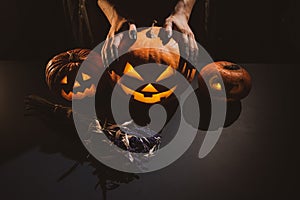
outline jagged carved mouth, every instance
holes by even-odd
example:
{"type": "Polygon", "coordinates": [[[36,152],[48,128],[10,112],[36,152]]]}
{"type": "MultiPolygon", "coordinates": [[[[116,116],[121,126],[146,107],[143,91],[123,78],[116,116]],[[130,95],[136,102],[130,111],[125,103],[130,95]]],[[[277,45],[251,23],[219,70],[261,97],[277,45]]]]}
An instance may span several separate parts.
{"type": "Polygon", "coordinates": [[[96,91],[96,88],[94,84],[90,84],[92,85],[88,88],[86,88],[83,92],[79,92],[73,93],[73,91],[65,92],[63,88],[61,91],[61,95],[66,99],[69,101],[71,101],[73,99],[82,99],[86,97],[90,97],[94,95],[96,91]]]}
{"type": "Polygon", "coordinates": [[[146,92],[140,93],[142,92],[135,91],[129,88],[122,84],[123,83],[118,82],[124,92],[128,95],[132,95],[135,100],[145,103],[151,104],[159,102],[163,99],[165,99],[172,95],[175,90],[178,87],[176,86],[175,86],[168,90],[163,92],[146,92]]]}

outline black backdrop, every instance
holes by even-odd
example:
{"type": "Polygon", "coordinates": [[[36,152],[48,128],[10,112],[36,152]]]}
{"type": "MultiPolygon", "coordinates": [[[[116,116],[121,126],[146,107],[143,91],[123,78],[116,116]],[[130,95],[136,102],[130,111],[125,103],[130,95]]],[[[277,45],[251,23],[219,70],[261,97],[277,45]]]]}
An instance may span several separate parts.
{"type": "MultiPolygon", "coordinates": [[[[276,0],[211,0],[209,12],[208,35],[203,32],[203,2],[197,2],[192,15],[190,22],[198,41],[205,46],[215,60],[224,59],[239,62],[256,62],[279,63],[296,63],[300,44],[298,36],[300,34],[298,30],[300,17],[298,10],[300,8],[299,1],[295,0],[278,1],[276,0]]],[[[28,60],[47,59],[59,52],[70,48],[81,47],[73,38],[69,22],[65,17],[63,6],[63,0],[54,0],[42,1],[34,0],[18,1],[12,0],[1,4],[0,12],[1,16],[0,21],[1,25],[0,40],[1,45],[0,50],[0,59],[17,59],[28,60]]],[[[92,20],[93,33],[99,42],[105,38],[109,27],[107,22],[100,10],[96,5],[96,0],[89,0],[90,7],[89,12],[92,13],[92,20]]]]}
{"type": "MultiPolygon", "coordinates": [[[[248,64],[246,68],[253,78],[253,87],[251,93],[243,102],[243,110],[240,119],[224,133],[214,152],[204,160],[198,160],[197,155],[202,137],[197,139],[194,147],[177,164],[158,172],[142,175],[140,180],[123,187],[117,192],[109,193],[113,199],[138,199],[145,198],[152,199],[160,197],[167,199],[200,199],[239,199],[291,199],[298,194],[298,166],[296,161],[299,156],[298,109],[298,99],[296,95],[298,91],[298,66],[248,64]],[[182,169],[186,169],[185,173],[181,173],[182,169]]],[[[23,101],[23,97],[16,98],[15,95],[21,95],[20,86],[25,85],[25,94],[47,94],[44,78],[43,65],[49,57],[61,51],[78,46],[74,41],[68,23],[64,18],[62,0],[24,0],[19,2],[7,0],[0,5],[0,59],[38,60],[43,62],[2,62],[0,68],[0,85],[2,93],[1,102],[1,149],[0,182],[2,199],[15,198],[57,199],[57,197],[79,199],[99,199],[99,190],[94,189],[96,182],[89,165],[82,167],[63,183],[54,184],[55,180],[73,164],[72,160],[62,159],[60,154],[61,148],[69,151],[73,146],[65,145],[65,140],[57,140],[51,131],[43,129],[40,119],[25,118],[24,126],[21,125],[23,113],[16,114],[17,100],[23,101]],[[40,154],[40,147],[44,145],[51,155],[40,154]]],[[[195,33],[207,46],[215,59],[224,59],[242,62],[269,62],[278,63],[297,62],[297,48],[299,48],[298,27],[300,17],[298,12],[299,6],[298,0],[277,1],[273,0],[214,0],[212,3],[208,37],[202,37],[201,28],[193,26],[195,33]]],[[[108,28],[107,23],[99,11],[94,18],[104,30],[93,34],[99,34],[99,39],[104,38],[108,28]]],[[[191,23],[196,24],[198,12],[194,11],[191,23]]]]}

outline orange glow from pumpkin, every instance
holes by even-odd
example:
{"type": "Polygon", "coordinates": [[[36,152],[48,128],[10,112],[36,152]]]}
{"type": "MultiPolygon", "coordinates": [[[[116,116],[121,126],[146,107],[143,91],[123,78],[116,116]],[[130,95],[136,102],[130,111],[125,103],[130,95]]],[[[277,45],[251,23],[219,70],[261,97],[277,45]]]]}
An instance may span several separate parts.
{"type": "Polygon", "coordinates": [[[168,66],[164,72],[156,79],[157,82],[161,81],[175,74],[175,70],[170,66],[168,66]]]}
{"type": "Polygon", "coordinates": [[[154,94],[153,93],[151,97],[145,97],[144,94],[141,93],[133,90],[120,83],[120,85],[123,90],[127,95],[131,95],[133,96],[135,100],[145,103],[150,104],[156,103],[161,101],[162,98],[168,98],[175,90],[177,86],[175,86],[169,90],[160,93],[154,94]]]}
{"type": "Polygon", "coordinates": [[[222,86],[220,82],[218,81],[219,79],[217,75],[214,76],[209,80],[209,84],[211,88],[215,90],[220,91],[222,90],[222,86]]]}
{"type": "Polygon", "coordinates": [[[111,78],[114,82],[119,82],[119,81],[121,77],[118,75],[113,71],[109,72],[109,74],[111,78]]]}
{"type": "Polygon", "coordinates": [[[91,76],[88,75],[84,73],[82,73],[82,77],[83,81],[87,81],[87,80],[91,79],[91,76]]]}
{"type": "Polygon", "coordinates": [[[143,79],[136,71],[131,64],[127,62],[124,70],[123,73],[126,75],[137,79],[143,81],[143,79]]]}
{"type": "Polygon", "coordinates": [[[74,85],[73,87],[76,88],[81,86],[79,82],[75,80],[74,85]]]}
{"type": "Polygon", "coordinates": [[[67,84],[68,82],[67,76],[66,76],[61,80],[61,84],[67,84]]]}
{"type": "MultiPolygon", "coordinates": [[[[113,71],[112,70],[109,74],[112,80],[121,86],[122,90],[128,95],[132,95],[134,98],[136,100],[144,103],[151,104],[159,102],[164,98],[168,98],[171,94],[173,94],[177,86],[175,86],[168,90],[163,92],[159,92],[153,85],[152,83],[147,84],[140,92],[135,91],[122,84],[121,77],[113,71]],[[148,93],[147,96],[146,96],[142,93],[148,93]],[[150,92],[151,96],[148,96],[150,92]]],[[[127,62],[123,72],[123,74],[137,79],[143,81],[145,81],[144,80],[133,67],[129,62],[127,62]]],[[[159,76],[156,80],[156,82],[158,82],[168,78],[176,73],[176,69],[175,71],[171,66],[168,66],[159,76]]],[[[191,71],[191,72],[190,76],[194,76],[195,71],[191,71]]]]}
{"type": "Polygon", "coordinates": [[[96,88],[94,84],[93,84],[88,88],[87,88],[82,92],[73,93],[72,91],[71,91],[67,93],[62,89],[61,92],[62,98],[63,96],[66,100],[71,101],[72,101],[72,97],[74,99],[82,99],[86,97],[91,97],[95,94],[96,90],[96,88]]]}
{"type": "Polygon", "coordinates": [[[154,93],[158,92],[156,88],[150,83],[151,84],[149,84],[142,89],[142,92],[149,92],[154,93]]]}

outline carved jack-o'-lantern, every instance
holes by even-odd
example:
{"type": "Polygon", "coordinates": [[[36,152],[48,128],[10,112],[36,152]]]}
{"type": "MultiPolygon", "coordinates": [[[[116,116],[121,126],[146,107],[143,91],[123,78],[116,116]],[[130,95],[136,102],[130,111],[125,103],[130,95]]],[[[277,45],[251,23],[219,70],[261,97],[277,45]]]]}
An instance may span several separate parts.
{"type": "Polygon", "coordinates": [[[47,84],[52,92],[58,96],[70,102],[73,99],[83,99],[86,97],[90,97],[94,95],[96,91],[96,87],[92,80],[93,79],[93,75],[96,71],[97,67],[101,66],[101,58],[96,53],[92,52],[88,49],[76,49],[61,53],[53,57],[48,63],[45,71],[47,84]],[[89,64],[85,65],[86,69],[82,70],[83,72],[79,75],[75,81],[79,68],[84,60],[86,60],[89,54],[90,54],[89,58],[92,57],[90,66],[89,64]],[[77,93],[73,93],[73,87],[78,89],[77,93]]]}
{"type": "MultiPolygon", "coordinates": [[[[122,78],[113,71],[112,71],[110,75],[113,80],[117,79],[116,81],[122,89],[125,94],[130,95],[136,100],[140,102],[145,103],[151,104],[160,102],[161,100],[166,99],[172,95],[174,91],[177,87],[177,85],[175,85],[169,89],[158,83],[160,83],[165,80],[168,79],[175,83],[174,77],[176,73],[176,70],[169,66],[166,68],[164,70],[161,74],[154,76],[152,80],[149,82],[145,80],[144,76],[139,73],[137,69],[136,71],[133,66],[128,62],[127,62],[124,69],[123,74],[122,80],[119,79],[122,78]],[[142,86],[134,90],[130,86],[130,81],[133,82],[135,81],[131,79],[137,79],[135,80],[141,82],[142,86]]],[[[158,67],[151,64],[147,66],[153,68],[158,67]]],[[[147,78],[147,72],[145,76],[147,78]]]]}
{"type": "Polygon", "coordinates": [[[239,100],[245,98],[249,94],[251,87],[251,78],[248,72],[243,68],[239,65],[230,62],[224,61],[220,61],[218,62],[214,62],[207,65],[200,71],[198,78],[199,88],[201,92],[207,94],[207,87],[210,88],[214,99],[219,97],[223,86],[225,87],[226,97],[228,101],[234,101],[239,100]],[[205,84],[205,80],[209,84],[207,85],[205,84]]]}
{"type": "Polygon", "coordinates": [[[175,92],[173,91],[182,89],[183,85],[176,84],[176,81],[178,73],[182,73],[190,83],[192,81],[196,73],[196,69],[190,68],[188,63],[184,61],[180,56],[178,43],[173,39],[170,40],[165,44],[160,36],[163,28],[157,27],[152,27],[138,31],[136,41],[128,40],[123,41],[120,45],[120,51],[127,52],[116,61],[111,64],[109,68],[109,73],[111,81],[113,85],[118,84],[122,89],[125,94],[130,95],[137,101],[148,104],[160,103],[163,99],[167,99],[175,92]],[[140,86],[138,89],[132,89],[135,87],[131,87],[131,83],[139,80],[140,86]]]}

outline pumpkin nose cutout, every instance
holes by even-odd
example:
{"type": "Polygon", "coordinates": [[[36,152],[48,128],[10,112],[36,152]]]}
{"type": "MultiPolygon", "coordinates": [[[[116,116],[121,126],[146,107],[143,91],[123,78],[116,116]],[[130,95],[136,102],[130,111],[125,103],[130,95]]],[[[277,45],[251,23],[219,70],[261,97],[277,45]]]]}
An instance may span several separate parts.
{"type": "Polygon", "coordinates": [[[149,84],[142,89],[142,92],[146,92],[157,93],[158,91],[151,83],[149,84]]]}

